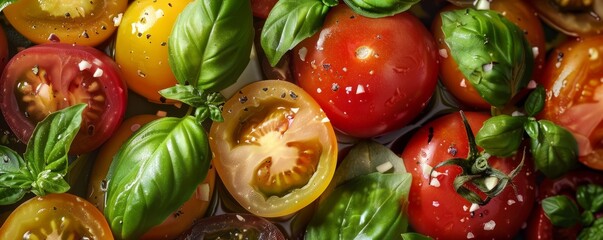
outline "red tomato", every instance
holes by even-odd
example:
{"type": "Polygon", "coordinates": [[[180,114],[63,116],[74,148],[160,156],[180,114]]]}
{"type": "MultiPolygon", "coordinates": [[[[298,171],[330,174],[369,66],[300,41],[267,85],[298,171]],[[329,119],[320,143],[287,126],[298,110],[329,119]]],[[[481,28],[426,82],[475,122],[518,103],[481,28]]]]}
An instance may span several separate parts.
{"type": "MultiPolygon", "coordinates": [[[[454,113],[443,116],[428,123],[417,131],[411,138],[402,155],[407,169],[413,176],[409,199],[408,213],[411,226],[418,232],[437,239],[512,239],[526,222],[534,203],[535,193],[535,176],[533,167],[530,160],[526,160],[522,169],[512,180],[517,190],[517,194],[509,184],[498,196],[492,199],[486,204],[476,209],[474,205],[457,193],[452,185],[455,177],[461,173],[461,168],[454,166],[443,166],[438,168],[430,175],[432,168],[442,162],[452,158],[466,158],[468,154],[468,138],[460,114],[454,113]]],[[[511,158],[504,158],[490,157],[488,163],[494,168],[508,175],[521,162],[522,152],[511,158]]],[[[489,114],[469,112],[465,114],[474,134],[480,129],[484,121],[489,118],[489,114]]]]}
{"type": "Polygon", "coordinates": [[[416,17],[408,13],[403,13],[390,17],[376,19],[364,17],[354,12],[344,4],[340,4],[329,11],[322,29],[312,37],[301,42],[293,51],[293,75],[301,87],[305,89],[320,104],[335,128],[348,135],[365,138],[380,135],[408,124],[426,107],[436,87],[438,66],[436,46],[432,36],[416,17]]]}
{"type": "MultiPolygon", "coordinates": [[[[571,199],[575,199],[577,188],[582,185],[591,184],[603,185],[603,174],[591,171],[582,170],[578,170],[567,173],[563,177],[556,179],[545,179],[539,186],[539,190],[538,203],[545,198],[558,195],[566,195],[571,199]]],[[[576,239],[581,230],[580,224],[570,228],[557,228],[553,226],[551,222],[545,214],[540,204],[538,204],[531,217],[527,229],[526,238],[530,240],[545,239],[576,239]]]]}
{"type": "Polygon", "coordinates": [[[1,26],[0,29],[0,72],[2,72],[5,66],[8,61],[9,50],[8,49],[8,40],[5,32],[3,28],[1,26]]]}
{"type": "Polygon", "coordinates": [[[266,19],[274,6],[278,1],[279,0],[249,0],[251,1],[252,11],[254,16],[262,19],[266,19]]]}
{"type": "Polygon", "coordinates": [[[541,81],[546,91],[546,97],[544,109],[540,116],[568,129],[572,132],[578,143],[579,151],[579,160],[587,166],[596,169],[603,170],[603,80],[603,35],[570,40],[559,46],[550,53],[541,81]]]}
{"type": "Polygon", "coordinates": [[[283,240],[286,238],[279,229],[279,228],[266,219],[250,214],[243,214],[227,213],[202,219],[194,224],[190,232],[184,235],[182,239],[260,239],[283,240]]]}
{"type": "Polygon", "coordinates": [[[122,121],[125,111],[127,99],[127,89],[125,83],[121,78],[116,64],[107,56],[101,52],[91,47],[68,44],[51,43],[36,46],[23,50],[13,57],[7,65],[0,81],[1,92],[0,107],[8,124],[17,137],[26,143],[29,139],[36,124],[45,118],[50,113],[78,103],[84,103],[89,104],[83,114],[82,126],[72,145],[70,153],[75,154],[86,153],[98,147],[109,138],[122,121]]]}
{"type": "MultiPolygon", "coordinates": [[[[439,49],[440,71],[441,81],[452,94],[463,103],[471,107],[482,109],[490,109],[490,104],[483,99],[469,81],[465,79],[463,73],[458,69],[458,65],[451,55],[448,47],[444,40],[444,34],[442,30],[442,20],[439,13],[432,23],[432,31],[436,39],[439,49]]],[[[544,65],[545,55],[546,50],[545,46],[544,31],[541,23],[534,9],[526,2],[522,0],[496,0],[491,2],[491,9],[499,12],[509,20],[524,30],[525,35],[529,43],[532,45],[535,56],[535,63],[532,76],[535,80],[540,76],[544,65]]],[[[453,5],[449,5],[440,12],[448,11],[460,8],[453,5]]]]}

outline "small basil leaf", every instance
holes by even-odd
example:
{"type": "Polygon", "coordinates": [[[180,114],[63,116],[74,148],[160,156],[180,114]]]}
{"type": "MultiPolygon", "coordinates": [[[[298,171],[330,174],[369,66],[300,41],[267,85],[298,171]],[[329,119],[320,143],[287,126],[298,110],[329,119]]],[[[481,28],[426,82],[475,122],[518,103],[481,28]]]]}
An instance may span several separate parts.
{"type": "Polygon", "coordinates": [[[202,95],[202,93],[194,87],[190,85],[186,85],[176,84],[175,86],[158,91],[162,96],[168,99],[176,100],[184,103],[190,106],[195,107],[203,106],[205,103],[205,99],[202,95]]]}
{"type": "Polygon", "coordinates": [[[362,236],[367,239],[394,239],[400,237],[406,231],[408,224],[408,217],[404,214],[406,205],[401,203],[406,203],[412,178],[409,173],[393,173],[383,174],[378,172],[357,177],[346,182],[335,189],[324,201],[319,204],[317,212],[313,217],[308,226],[306,232],[305,239],[354,239],[358,236],[362,236]]]}
{"type": "Polygon", "coordinates": [[[526,101],[524,107],[525,111],[528,116],[532,117],[541,112],[544,107],[546,93],[543,87],[539,85],[531,92],[526,101]]]}
{"type": "Polygon", "coordinates": [[[378,18],[390,16],[403,12],[411,8],[415,4],[419,2],[419,0],[343,0],[347,5],[357,13],[364,16],[374,18],[378,18]]]}
{"type": "Polygon", "coordinates": [[[497,12],[488,10],[476,10],[470,8],[462,10],[449,11],[442,14],[442,27],[445,37],[445,42],[449,46],[452,57],[458,64],[461,71],[471,84],[487,102],[496,107],[503,107],[518,92],[528,84],[531,73],[534,59],[530,45],[527,41],[522,30],[497,12]]]}
{"type": "Polygon", "coordinates": [[[421,234],[419,233],[410,232],[408,233],[403,233],[401,236],[403,240],[428,240],[433,239],[429,237],[421,234]]]}
{"type": "Polygon", "coordinates": [[[475,137],[476,144],[484,149],[488,153],[496,156],[505,157],[511,156],[516,153],[523,139],[524,129],[524,123],[528,120],[524,117],[515,117],[507,115],[498,115],[485,121],[482,127],[475,137]]]}
{"type": "Polygon", "coordinates": [[[269,63],[273,66],[277,64],[285,53],[294,47],[300,42],[316,33],[322,26],[325,18],[330,6],[326,5],[320,0],[279,0],[269,14],[261,33],[261,45],[268,59],[269,63]]]}
{"type": "Polygon", "coordinates": [[[46,193],[62,193],[67,192],[70,188],[70,186],[64,178],[64,175],[59,173],[53,172],[49,170],[43,170],[39,175],[34,185],[34,189],[39,192],[35,194],[39,196],[44,195],[46,193]]]}
{"type": "Polygon", "coordinates": [[[209,116],[212,121],[217,122],[223,122],[224,120],[222,116],[220,108],[219,108],[216,106],[209,106],[209,111],[210,115],[209,116]]]}
{"type": "Polygon", "coordinates": [[[28,191],[29,190],[18,188],[10,188],[0,187],[0,205],[8,205],[13,204],[17,202],[23,198],[28,191]]]}
{"type": "Polygon", "coordinates": [[[191,197],[197,186],[205,177],[209,168],[211,154],[205,131],[191,115],[181,118],[165,117],[148,123],[132,135],[120,149],[113,160],[107,176],[108,184],[106,199],[105,215],[115,236],[121,239],[137,239],[150,228],[162,222],[172,213],[191,197]]]}
{"type": "Polygon", "coordinates": [[[560,227],[569,227],[574,225],[580,222],[581,216],[578,208],[574,202],[565,195],[560,195],[558,196],[554,196],[543,199],[541,204],[546,216],[548,217],[553,225],[560,227]]]}
{"type": "Polygon", "coordinates": [[[193,86],[204,90],[219,91],[229,86],[235,82],[249,63],[254,33],[253,20],[250,1],[230,0],[223,0],[219,1],[192,1],[180,14],[174,25],[168,41],[168,62],[178,82],[183,85],[189,83],[193,86]]]}
{"type": "Polygon", "coordinates": [[[55,112],[50,114],[42,121],[37,124],[29,141],[26,150],[24,154],[24,158],[27,162],[30,170],[33,176],[37,176],[41,172],[45,170],[50,170],[54,172],[65,174],[68,169],[68,153],[72,142],[81,127],[82,113],[87,105],[83,104],[78,104],[55,112]]]}
{"type": "Polygon", "coordinates": [[[603,186],[598,185],[594,184],[589,184],[585,185],[581,185],[577,188],[576,193],[576,199],[579,205],[584,209],[592,212],[596,212],[600,211],[603,207],[603,186]]]}
{"type": "Polygon", "coordinates": [[[603,218],[600,218],[596,220],[592,226],[584,228],[583,229],[579,234],[577,239],[585,239],[583,240],[592,239],[601,239],[601,236],[603,236],[603,218]]]}
{"type": "Polygon", "coordinates": [[[528,118],[524,126],[525,133],[526,132],[530,138],[535,139],[540,139],[540,125],[538,121],[533,118],[528,118]]]}
{"type": "Polygon", "coordinates": [[[538,138],[531,138],[530,148],[535,161],[535,166],[549,178],[555,178],[560,176],[577,166],[578,148],[577,142],[571,133],[567,130],[547,120],[538,120],[539,132],[538,138]]]}

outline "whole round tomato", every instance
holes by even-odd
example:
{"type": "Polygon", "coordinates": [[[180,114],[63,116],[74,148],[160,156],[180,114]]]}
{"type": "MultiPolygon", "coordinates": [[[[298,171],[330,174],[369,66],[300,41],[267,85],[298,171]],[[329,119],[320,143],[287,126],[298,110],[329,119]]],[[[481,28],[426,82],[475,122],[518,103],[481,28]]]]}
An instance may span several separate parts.
{"type": "MultiPolygon", "coordinates": [[[[114,156],[131,135],[143,125],[159,118],[157,115],[137,115],[125,120],[115,133],[100,149],[93,166],[89,181],[88,192],[88,200],[103,212],[105,204],[105,197],[107,185],[106,176],[114,156]]],[[[209,206],[215,184],[215,170],[210,168],[204,181],[198,185],[197,189],[190,199],[186,202],[175,212],[166,219],[163,223],[152,228],[140,238],[143,239],[173,239],[189,229],[191,225],[204,216],[209,206]]]]}
{"type": "MultiPolygon", "coordinates": [[[[444,40],[444,34],[442,30],[442,24],[441,13],[460,8],[453,5],[449,5],[441,10],[440,14],[435,17],[432,23],[432,29],[439,51],[440,73],[441,80],[447,90],[463,103],[471,107],[479,109],[488,109],[492,106],[481,97],[477,91],[465,77],[458,67],[458,65],[451,55],[448,46],[444,40]]],[[[495,0],[490,2],[490,9],[499,12],[505,17],[523,30],[528,41],[531,45],[535,56],[535,63],[532,78],[536,80],[541,74],[545,59],[546,50],[543,27],[535,11],[530,4],[522,0],[495,0]]]]}
{"type": "Polygon", "coordinates": [[[52,43],[34,46],[18,53],[9,61],[0,80],[1,93],[0,106],[7,123],[18,138],[27,143],[36,124],[44,119],[48,114],[72,105],[85,102],[88,106],[84,111],[82,125],[71,147],[70,153],[75,154],[85,153],[97,148],[115,131],[123,119],[127,100],[127,88],[120,76],[117,66],[109,57],[92,47],[68,44],[52,43]]]}
{"type": "Polygon", "coordinates": [[[173,25],[178,15],[191,1],[151,0],[133,1],[123,15],[122,23],[117,32],[115,48],[115,60],[120,67],[122,74],[130,89],[153,102],[160,102],[165,101],[158,92],[163,89],[176,85],[177,81],[168,63],[168,49],[167,42],[173,25]]]}
{"type": "Polygon", "coordinates": [[[11,25],[20,33],[33,42],[37,43],[54,42],[59,41],[63,43],[93,46],[98,45],[111,36],[115,30],[120,24],[122,14],[126,9],[128,2],[127,0],[104,1],[103,0],[91,1],[52,1],[20,0],[10,4],[2,11],[11,25]]]}
{"type": "MultiPolygon", "coordinates": [[[[407,169],[413,176],[409,199],[408,214],[410,223],[414,230],[436,239],[512,239],[526,222],[534,204],[535,192],[535,175],[531,160],[526,159],[522,169],[511,181],[515,185],[516,191],[509,185],[498,195],[482,206],[472,204],[456,192],[453,182],[462,171],[460,167],[452,165],[443,166],[433,169],[436,165],[453,158],[467,158],[469,150],[467,134],[460,114],[452,113],[433,120],[422,127],[412,136],[402,154],[402,158],[407,169]]],[[[489,157],[488,162],[491,167],[509,175],[522,161],[522,151],[512,158],[489,157]]],[[[465,114],[474,135],[480,129],[484,121],[490,117],[487,113],[467,112],[465,114]]]]}
{"type": "Polygon", "coordinates": [[[545,105],[540,117],[550,120],[571,131],[578,143],[580,161],[587,166],[596,169],[603,170],[603,80],[603,36],[598,35],[591,37],[569,40],[552,51],[545,67],[541,81],[546,91],[545,105]]]}
{"type": "Polygon", "coordinates": [[[79,197],[66,193],[60,194],[52,194],[41,197],[35,197],[19,205],[10,215],[0,229],[0,239],[105,239],[109,240],[113,238],[110,228],[103,214],[90,203],[79,197]]]}
{"type": "Polygon", "coordinates": [[[254,16],[262,19],[266,19],[274,6],[278,1],[279,0],[249,0],[251,1],[252,11],[254,16]]]}
{"type": "Polygon", "coordinates": [[[323,28],[312,37],[305,40],[293,49],[293,75],[299,85],[311,95],[320,104],[335,128],[346,134],[356,137],[373,137],[404,126],[414,119],[428,104],[436,86],[438,66],[437,61],[437,49],[432,36],[416,17],[408,13],[402,13],[391,17],[379,18],[366,18],[354,12],[343,3],[329,10],[323,28]]]}
{"type": "Polygon", "coordinates": [[[214,157],[212,161],[227,190],[242,207],[256,215],[266,217],[274,217],[285,216],[296,212],[316,200],[326,188],[333,176],[337,161],[337,143],[334,131],[328,119],[317,103],[301,88],[290,82],[278,80],[266,80],[249,84],[227,101],[223,109],[224,122],[214,122],[211,127],[209,140],[214,157]]]}

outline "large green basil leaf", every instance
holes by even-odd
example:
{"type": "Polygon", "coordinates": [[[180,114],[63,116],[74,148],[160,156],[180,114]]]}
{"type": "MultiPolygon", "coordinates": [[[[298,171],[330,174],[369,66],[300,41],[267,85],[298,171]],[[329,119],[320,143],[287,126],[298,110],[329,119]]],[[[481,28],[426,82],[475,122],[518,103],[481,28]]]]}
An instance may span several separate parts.
{"type": "Polygon", "coordinates": [[[405,214],[407,198],[410,188],[412,177],[410,173],[389,173],[385,174],[377,172],[353,178],[338,187],[320,204],[317,211],[307,227],[305,239],[309,240],[318,239],[355,239],[359,238],[366,239],[397,239],[407,230],[408,220],[405,214]]]}
{"type": "Polygon", "coordinates": [[[560,176],[577,166],[578,150],[578,146],[576,141],[572,134],[567,130],[547,120],[541,120],[537,122],[533,121],[529,124],[531,128],[535,128],[535,123],[537,123],[538,130],[530,130],[531,146],[530,144],[531,152],[535,161],[535,166],[549,178],[555,178],[560,176]]]}
{"type": "Polygon", "coordinates": [[[384,17],[388,16],[392,16],[398,13],[403,12],[409,9],[415,4],[419,2],[419,0],[343,0],[347,5],[357,13],[367,17],[376,18],[384,17]]]}
{"type": "Polygon", "coordinates": [[[531,74],[534,60],[532,50],[521,29],[495,11],[484,10],[468,9],[450,11],[442,13],[442,27],[445,37],[445,41],[449,47],[453,58],[458,64],[461,71],[472,85],[487,102],[494,106],[499,107],[503,106],[518,92],[528,84],[531,74]]]}
{"type": "Polygon", "coordinates": [[[32,181],[26,168],[26,164],[22,157],[15,151],[7,147],[0,145],[0,205],[6,205],[15,203],[21,199],[27,192],[30,186],[32,181]]]}
{"type": "Polygon", "coordinates": [[[279,0],[269,14],[261,33],[261,45],[270,64],[274,66],[278,63],[284,54],[303,40],[311,36],[319,30],[322,26],[327,13],[331,6],[337,5],[337,1],[327,4],[320,0],[279,0]]]}
{"type": "Polygon", "coordinates": [[[108,188],[106,196],[106,206],[104,212],[115,236],[122,239],[136,239],[150,228],[162,222],[173,212],[191,197],[196,187],[206,176],[211,159],[211,155],[205,131],[191,115],[181,118],[166,117],[151,122],[145,125],[130,137],[117,153],[112,163],[107,177],[108,181],[108,188]]]}
{"type": "Polygon", "coordinates": [[[232,0],[197,0],[189,4],[180,14],[174,25],[168,41],[169,59],[170,66],[180,84],[184,85],[189,84],[204,90],[219,91],[234,83],[249,63],[254,34],[253,22],[250,1],[232,0]]]}
{"type": "Polygon", "coordinates": [[[555,196],[544,198],[541,203],[544,213],[554,226],[563,227],[569,227],[575,224],[580,222],[581,216],[578,208],[574,202],[565,195],[561,195],[555,196]]]}
{"type": "Polygon", "coordinates": [[[517,117],[506,115],[498,115],[485,121],[482,127],[475,137],[476,144],[484,149],[486,152],[496,156],[507,157],[516,153],[523,139],[524,129],[524,124],[526,121],[526,117],[517,117]]]}

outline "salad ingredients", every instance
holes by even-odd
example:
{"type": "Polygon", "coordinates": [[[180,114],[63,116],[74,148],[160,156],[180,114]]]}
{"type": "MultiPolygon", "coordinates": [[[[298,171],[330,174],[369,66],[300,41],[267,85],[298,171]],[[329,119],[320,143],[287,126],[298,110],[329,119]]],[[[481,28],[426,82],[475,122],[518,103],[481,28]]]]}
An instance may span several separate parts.
{"type": "Polygon", "coordinates": [[[194,224],[190,233],[188,233],[179,239],[200,239],[198,240],[207,239],[262,239],[285,240],[284,236],[276,226],[266,219],[247,213],[227,213],[202,219],[194,224]]]}
{"type": "Polygon", "coordinates": [[[69,44],[49,43],[31,47],[19,52],[9,61],[0,80],[1,88],[0,108],[8,124],[18,138],[24,142],[28,142],[36,124],[44,119],[48,114],[78,103],[87,103],[83,116],[82,125],[75,140],[78,144],[71,145],[70,154],[77,154],[87,153],[97,148],[112,135],[123,119],[127,102],[127,89],[125,83],[121,78],[116,64],[105,54],[91,47],[69,44]]]}
{"type": "Polygon", "coordinates": [[[335,134],[329,120],[314,100],[302,89],[292,83],[279,80],[266,80],[249,84],[227,101],[223,108],[224,123],[213,123],[210,132],[210,143],[214,156],[213,163],[228,192],[248,211],[256,215],[266,217],[278,217],[294,213],[316,200],[326,188],[333,176],[337,160],[337,144],[335,134]]]}
{"type": "Polygon", "coordinates": [[[177,82],[168,62],[168,49],[167,42],[173,26],[180,12],[192,1],[153,0],[143,0],[141,1],[133,1],[129,6],[123,16],[121,22],[122,26],[118,28],[115,42],[115,60],[120,67],[123,77],[128,84],[128,88],[154,102],[166,101],[160,96],[159,91],[166,88],[174,86],[177,82]]]}
{"type": "Polygon", "coordinates": [[[401,13],[395,16],[375,19],[361,16],[342,4],[331,9],[320,32],[305,40],[293,49],[293,75],[298,84],[314,98],[324,110],[336,129],[348,135],[365,138],[381,135],[406,125],[424,110],[436,88],[438,64],[437,66],[436,46],[432,36],[417,18],[408,13],[401,13]]]}
{"type": "Polygon", "coordinates": [[[253,20],[250,1],[230,0],[222,1],[195,1],[188,5],[179,15],[169,37],[168,46],[169,56],[168,54],[169,64],[178,82],[182,85],[191,85],[201,90],[219,91],[233,84],[245,69],[249,62],[254,36],[253,20]]]}
{"type": "Polygon", "coordinates": [[[152,227],[161,223],[193,195],[198,185],[205,177],[210,166],[211,154],[205,131],[192,116],[186,116],[181,118],[167,117],[153,121],[145,125],[130,137],[115,156],[107,176],[107,182],[106,205],[104,211],[106,217],[116,238],[127,239],[138,238],[152,227]]]}
{"type": "Polygon", "coordinates": [[[108,224],[101,212],[84,199],[74,195],[66,193],[59,194],[50,194],[45,196],[32,198],[17,207],[10,215],[0,229],[0,238],[5,239],[101,239],[112,240],[113,238],[108,224]]]}
{"type": "Polygon", "coordinates": [[[120,24],[121,17],[127,6],[128,0],[103,1],[105,0],[91,1],[77,1],[73,0],[65,1],[54,0],[50,1],[24,0],[20,0],[8,5],[5,4],[6,8],[2,11],[11,25],[15,27],[20,33],[33,42],[37,43],[58,42],[90,46],[97,46],[111,36],[120,24]]]}

